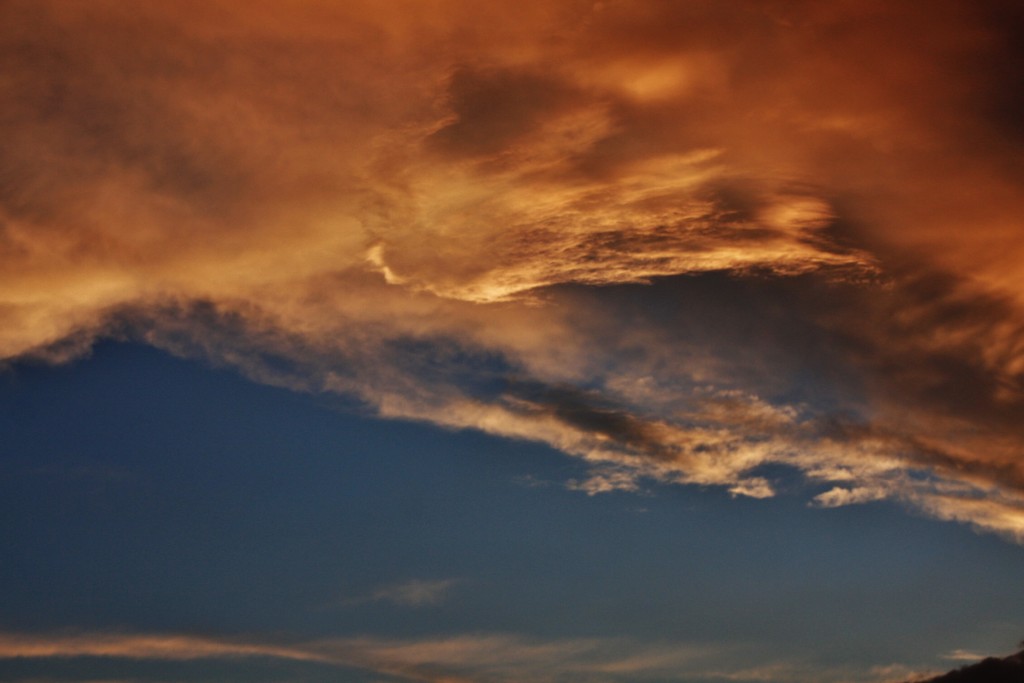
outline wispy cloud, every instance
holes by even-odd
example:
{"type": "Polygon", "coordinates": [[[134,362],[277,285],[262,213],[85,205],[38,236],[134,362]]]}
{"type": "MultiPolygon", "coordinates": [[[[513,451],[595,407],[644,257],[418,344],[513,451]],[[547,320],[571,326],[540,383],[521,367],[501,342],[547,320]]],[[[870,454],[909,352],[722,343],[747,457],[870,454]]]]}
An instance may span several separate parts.
{"type": "MultiPolygon", "coordinates": [[[[881,680],[881,669],[862,671],[841,667],[825,667],[797,661],[771,661],[754,664],[756,658],[765,656],[756,649],[707,643],[640,642],[613,638],[539,639],[507,634],[477,634],[417,639],[389,639],[370,637],[337,638],[280,645],[257,639],[233,639],[161,634],[88,634],[48,636],[0,633],[0,659],[29,658],[43,661],[56,658],[95,657],[142,661],[192,661],[216,659],[241,662],[255,657],[360,669],[405,680],[429,683],[524,683],[529,680],[544,683],[580,678],[597,683],[641,680],[686,681],[690,680],[795,683],[872,683],[881,680]]],[[[896,667],[885,667],[884,672],[894,674],[896,667]]]]}
{"type": "Polygon", "coordinates": [[[329,661],[322,656],[302,649],[186,635],[92,634],[45,636],[10,633],[0,634],[0,657],[9,658],[92,657],[113,657],[131,659],[187,660],[222,657],[246,657],[263,656],[306,661],[329,661]]]}
{"type": "Polygon", "coordinates": [[[382,586],[366,595],[344,598],[340,603],[344,605],[356,605],[379,602],[391,603],[399,606],[415,608],[435,606],[440,605],[449,599],[455,586],[461,583],[461,579],[437,579],[433,580],[419,579],[413,579],[408,581],[382,586]]]}
{"type": "Polygon", "coordinates": [[[942,658],[947,660],[963,662],[976,662],[984,659],[986,655],[980,654],[962,649],[957,649],[943,655],[942,658]]]}

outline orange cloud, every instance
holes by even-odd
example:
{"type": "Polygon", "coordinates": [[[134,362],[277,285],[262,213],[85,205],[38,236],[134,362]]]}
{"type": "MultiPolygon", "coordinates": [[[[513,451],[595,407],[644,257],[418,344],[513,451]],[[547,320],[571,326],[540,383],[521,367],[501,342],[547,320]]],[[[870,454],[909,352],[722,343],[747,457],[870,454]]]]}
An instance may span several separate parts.
{"type": "Polygon", "coordinates": [[[773,496],[761,466],[785,463],[825,490],[813,500],[827,506],[891,497],[933,514],[1021,539],[1024,339],[1021,149],[1020,11],[1011,3],[900,5],[878,2],[520,2],[485,8],[462,0],[377,4],[348,2],[133,4],[14,1],[0,7],[0,49],[8,66],[0,91],[6,145],[0,155],[0,359],[37,355],[57,362],[84,352],[96,337],[125,335],[234,366],[261,382],[355,396],[388,416],[541,441],[595,464],[593,478],[573,484],[588,492],[637,488],[644,479],[725,486],[736,495],[773,496]]]}
{"type": "MultiPolygon", "coordinates": [[[[568,638],[544,640],[509,634],[478,634],[418,639],[388,639],[369,637],[342,638],[277,645],[265,641],[168,634],[119,634],[89,633],[52,636],[0,633],[0,658],[33,658],[39,660],[73,657],[97,657],[133,660],[191,661],[215,659],[241,661],[251,658],[266,658],[359,669],[403,680],[436,683],[555,681],[579,676],[598,683],[653,678],[664,680],[690,680],[695,677],[736,681],[798,683],[853,681],[860,683],[878,682],[883,678],[871,672],[819,667],[797,661],[780,661],[751,665],[744,663],[757,653],[745,648],[708,643],[639,642],[615,638],[568,638]]],[[[907,671],[890,666],[889,679],[896,670],[907,671]]]]}

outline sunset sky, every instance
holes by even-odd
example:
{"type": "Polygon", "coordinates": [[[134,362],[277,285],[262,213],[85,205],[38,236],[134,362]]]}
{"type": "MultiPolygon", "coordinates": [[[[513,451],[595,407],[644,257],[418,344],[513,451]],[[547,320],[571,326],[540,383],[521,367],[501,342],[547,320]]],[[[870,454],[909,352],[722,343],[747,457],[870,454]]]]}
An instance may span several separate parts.
{"type": "Polygon", "coordinates": [[[375,0],[0,0],[0,680],[24,683],[338,683],[895,683],[1012,650],[1024,633],[1024,6],[1016,0],[375,0]]]}

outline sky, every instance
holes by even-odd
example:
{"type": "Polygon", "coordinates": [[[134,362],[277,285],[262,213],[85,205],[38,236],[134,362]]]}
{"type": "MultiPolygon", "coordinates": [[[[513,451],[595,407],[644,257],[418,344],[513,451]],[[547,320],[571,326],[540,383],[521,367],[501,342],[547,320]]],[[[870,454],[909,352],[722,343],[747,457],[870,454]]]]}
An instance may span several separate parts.
{"type": "Polygon", "coordinates": [[[1014,649],[1024,626],[1024,130],[1024,9],[1012,0],[910,2],[766,0],[270,1],[0,0],[0,548],[0,680],[27,683],[192,683],[218,681],[385,683],[653,682],[895,683],[1014,649]]]}

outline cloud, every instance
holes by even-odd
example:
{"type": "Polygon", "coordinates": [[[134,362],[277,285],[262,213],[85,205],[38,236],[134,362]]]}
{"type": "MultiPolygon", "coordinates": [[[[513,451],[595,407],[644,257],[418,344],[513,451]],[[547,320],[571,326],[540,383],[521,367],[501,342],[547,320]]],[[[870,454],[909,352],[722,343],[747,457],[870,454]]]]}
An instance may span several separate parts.
{"type": "Polygon", "coordinates": [[[433,580],[413,579],[408,581],[380,587],[367,595],[343,600],[343,605],[354,605],[378,602],[387,602],[400,606],[415,608],[434,606],[440,605],[448,599],[452,590],[461,581],[457,579],[445,579],[433,580]]]}
{"type": "Polygon", "coordinates": [[[955,661],[976,662],[984,659],[984,655],[961,649],[957,649],[943,655],[943,659],[955,661]]]}
{"type": "Polygon", "coordinates": [[[567,482],[567,488],[584,492],[591,496],[614,491],[636,492],[640,490],[637,473],[632,470],[615,469],[607,468],[595,468],[586,479],[581,481],[573,479],[567,482]]]}
{"type": "Polygon", "coordinates": [[[864,486],[852,488],[845,488],[837,486],[814,497],[814,502],[826,508],[837,507],[879,500],[886,498],[888,493],[883,489],[876,489],[864,486]]]}
{"type": "Polygon", "coordinates": [[[135,659],[188,660],[219,657],[256,657],[261,656],[308,661],[324,661],[323,656],[292,648],[215,639],[197,636],[177,635],[89,634],[56,636],[45,636],[11,633],[5,633],[0,638],[0,658],[97,657],[111,657],[135,659]]]}
{"type": "Polygon", "coordinates": [[[519,2],[486,11],[463,0],[432,3],[298,2],[139,4],[13,1],[0,6],[0,50],[9,66],[0,94],[6,143],[0,155],[0,358],[66,362],[102,336],[143,340],[173,352],[237,368],[255,381],[356,398],[386,416],[539,441],[591,463],[592,475],[571,485],[590,493],[662,482],[722,486],[736,495],[766,497],[786,488],[763,473],[766,465],[783,465],[803,477],[821,508],[886,498],[1016,540],[1023,539],[1024,314],[1020,103],[1021,13],[1014,3],[933,2],[926,8],[878,2],[519,2]]]}
{"type": "Polygon", "coordinates": [[[640,642],[614,638],[567,638],[546,640],[511,634],[472,634],[414,639],[387,639],[366,636],[317,640],[280,645],[257,639],[230,639],[188,635],[89,633],[73,635],[37,635],[0,633],[0,659],[31,658],[41,663],[67,658],[109,658],[124,660],[127,672],[132,661],[183,661],[222,660],[239,664],[258,658],[358,669],[403,680],[427,683],[518,683],[524,681],[552,682],[583,679],[600,683],[641,680],[683,681],[687,680],[774,681],[781,683],[834,683],[854,681],[880,681],[878,672],[820,666],[798,661],[754,661],[764,656],[755,648],[703,643],[640,642]]]}

